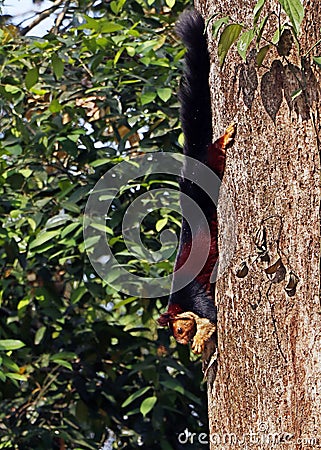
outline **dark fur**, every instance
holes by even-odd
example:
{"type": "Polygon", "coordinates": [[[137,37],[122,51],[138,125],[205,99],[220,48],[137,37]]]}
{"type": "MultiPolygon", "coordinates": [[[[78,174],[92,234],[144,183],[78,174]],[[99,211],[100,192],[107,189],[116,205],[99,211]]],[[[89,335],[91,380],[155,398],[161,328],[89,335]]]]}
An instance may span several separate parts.
{"type": "Polygon", "coordinates": [[[176,26],[176,32],[185,45],[187,50],[185,56],[184,73],[180,89],[179,97],[181,104],[181,109],[180,114],[183,132],[185,137],[184,154],[194,158],[205,163],[207,159],[207,146],[211,143],[212,139],[211,102],[208,80],[209,76],[210,64],[206,38],[204,34],[204,21],[201,15],[195,10],[186,10],[180,17],[176,26]]]}
{"type": "MultiPolygon", "coordinates": [[[[211,102],[209,86],[209,76],[210,64],[206,38],[204,34],[204,21],[201,15],[195,10],[188,10],[181,15],[176,26],[177,35],[181,38],[187,49],[185,56],[184,72],[181,84],[179,97],[181,104],[181,120],[183,132],[185,137],[184,154],[207,165],[209,146],[212,141],[212,125],[211,102]]],[[[217,243],[216,207],[206,194],[192,182],[184,178],[184,170],[180,185],[180,190],[199,205],[208,221],[211,231],[212,252],[200,274],[184,288],[171,294],[167,312],[161,315],[158,322],[162,326],[170,325],[170,321],[180,312],[190,311],[215,323],[216,319],[216,310],[210,287],[210,278],[215,262],[218,258],[217,243]]],[[[180,239],[180,245],[175,266],[175,271],[183,264],[188,254],[188,247],[191,241],[191,231],[187,221],[183,218],[180,239]]],[[[185,206],[184,201],[181,199],[182,213],[184,217],[185,206]]],[[[173,289],[178,276],[174,275],[173,289]]]]}

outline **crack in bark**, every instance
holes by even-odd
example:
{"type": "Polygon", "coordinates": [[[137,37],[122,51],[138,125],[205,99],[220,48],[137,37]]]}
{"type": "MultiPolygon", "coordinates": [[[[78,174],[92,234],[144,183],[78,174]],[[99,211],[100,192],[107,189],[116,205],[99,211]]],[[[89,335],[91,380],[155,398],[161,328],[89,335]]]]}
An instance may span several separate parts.
{"type": "Polygon", "coordinates": [[[274,333],[276,337],[277,346],[280,352],[280,353],[286,364],[288,363],[287,359],[281,347],[281,343],[278,332],[277,328],[277,324],[274,312],[274,304],[270,301],[269,296],[270,291],[272,286],[272,283],[270,283],[269,287],[266,293],[266,296],[270,307],[271,313],[272,322],[274,330],[274,333]]]}

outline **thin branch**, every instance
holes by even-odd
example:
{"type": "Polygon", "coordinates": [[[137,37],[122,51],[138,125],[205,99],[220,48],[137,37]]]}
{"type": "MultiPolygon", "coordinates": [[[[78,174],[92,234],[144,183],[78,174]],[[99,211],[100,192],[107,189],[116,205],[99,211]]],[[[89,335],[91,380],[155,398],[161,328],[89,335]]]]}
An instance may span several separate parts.
{"type": "Polygon", "coordinates": [[[65,0],[56,0],[53,5],[49,8],[39,13],[33,22],[22,29],[20,33],[23,37],[24,36],[32,29],[45,19],[48,17],[63,4],[65,0]]]}
{"type": "Polygon", "coordinates": [[[67,0],[65,5],[63,9],[59,15],[58,15],[54,26],[51,31],[51,32],[55,34],[58,32],[59,28],[65,17],[68,11],[71,1],[72,0],[67,0]]]}
{"type": "Polygon", "coordinates": [[[305,58],[310,54],[313,49],[321,43],[321,39],[319,39],[306,53],[303,57],[304,58],[305,58]]]}

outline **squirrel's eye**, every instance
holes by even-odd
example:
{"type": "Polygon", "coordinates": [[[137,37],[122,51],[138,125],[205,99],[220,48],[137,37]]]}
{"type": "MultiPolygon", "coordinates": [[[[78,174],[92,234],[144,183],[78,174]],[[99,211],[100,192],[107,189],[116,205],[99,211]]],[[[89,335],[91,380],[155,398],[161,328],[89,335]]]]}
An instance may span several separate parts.
{"type": "Polygon", "coordinates": [[[183,329],[179,327],[177,330],[178,334],[182,334],[183,333],[183,329]]]}

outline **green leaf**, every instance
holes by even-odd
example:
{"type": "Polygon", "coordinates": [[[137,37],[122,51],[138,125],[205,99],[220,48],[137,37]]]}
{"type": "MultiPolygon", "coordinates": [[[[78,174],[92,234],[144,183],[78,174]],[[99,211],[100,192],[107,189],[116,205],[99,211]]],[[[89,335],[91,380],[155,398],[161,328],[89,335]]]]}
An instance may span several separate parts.
{"type": "Polygon", "coordinates": [[[80,30],[88,29],[98,31],[100,27],[100,23],[99,19],[93,18],[87,15],[82,16],[85,18],[86,22],[78,27],[76,27],[80,30]]]}
{"type": "Polygon", "coordinates": [[[220,39],[218,45],[218,51],[219,63],[221,67],[224,65],[224,62],[227,54],[230,48],[238,38],[243,28],[240,24],[230,24],[225,27],[220,37],[220,39]]]}
{"type": "Polygon", "coordinates": [[[124,5],[125,5],[126,1],[127,0],[119,0],[117,1],[113,0],[110,5],[111,9],[116,15],[122,10],[124,5]]]}
{"type": "Polygon", "coordinates": [[[164,381],[160,382],[162,386],[163,386],[168,390],[172,390],[181,394],[184,395],[185,391],[183,387],[180,383],[180,382],[175,379],[171,379],[164,381]]]}
{"type": "Polygon", "coordinates": [[[25,178],[29,178],[30,176],[33,172],[33,170],[29,169],[23,169],[19,170],[19,173],[23,175],[25,178]]]}
{"type": "Polygon", "coordinates": [[[73,370],[72,364],[70,362],[63,360],[58,359],[54,359],[53,362],[58,365],[61,366],[62,366],[68,369],[69,370],[73,370]]]}
{"type": "Polygon", "coordinates": [[[147,91],[149,92],[142,93],[140,99],[141,97],[141,101],[142,105],[144,105],[150,103],[154,101],[156,97],[156,92],[151,91],[147,91]]]}
{"type": "Polygon", "coordinates": [[[215,13],[211,15],[206,19],[204,29],[204,34],[206,34],[206,31],[207,33],[209,23],[216,17],[220,14],[219,13],[215,13]]]}
{"type": "Polygon", "coordinates": [[[110,235],[113,236],[114,233],[112,229],[104,224],[100,223],[91,223],[90,226],[95,229],[101,231],[110,235]]]}
{"type": "Polygon", "coordinates": [[[303,91],[301,90],[303,89],[299,89],[297,90],[296,90],[291,93],[291,97],[292,101],[296,99],[297,97],[301,95],[303,91]]]}
{"type": "Polygon", "coordinates": [[[70,302],[71,300],[71,304],[75,304],[79,302],[86,292],[88,292],[87,288],[84,286],[80,286],[72,292],[70,302]]]}
{"type": "Polygon", "coordinates": [[[246,61],[246,57],[248,48],[250,45],[253,39],[255,34],[254,30],[250,30],[243,33],[238,41],[237,46],[237,48],[238,52],[244,61],[246,61]]]}
{"type": "Polygon", "coordinates": [[[104,21],[102,24],[101,30],[99,30],[103,33],[110,33],[122,30],[124,27],[121,25],[120,24],[108,21],[104,21]]]}
{"type": "Polygon", "coordinates": [[[76,358],[76,354],[71,352],[61,352],[50,356],[49,360],[55,363],[68,369],[69,370],[73,370],[72,364],[68,361],[71,361],[75,359],[76,358]]]}
{"type": "Polygon", "coordinates": [[[253,10],[254,19],[253,20],[253,25],[255,26],[257,23],[261,13],[263,7],[266,1],[267,0],[258,0],[253,10]]]}
{"type": "Polygon", "coordinates": [[[147,391],[151,389],[150,385],[146,387],[142,388],[137,391],[129,396],[123,403],[121,406],[123,408],[127,406],[135,400],[146,393],[147,391]]]}
{"type": "Polygon", "coordinates": [[[51,113],[59,113],[61,111],[62,107],[57,99],[53,99],[50,104],[49,109],[51,113]]]}
{"type": "Polygon", "coordinates": [[[185,146],[184,145],[185,140],[184,138],[184,134],[182,133],[181,132],[178,138],[178,142],[181,147],[185,146]]]}
{"type": "Polygon", "coordinates": [[[36,229],[37,225],[36,221],[32,218],[28,217],[30,218],[27,218],[27,221],[30,226],[31,230],[34,232],[36,229]]]}
{"type": "Polygon", "coordinates": [[[256,40],[258,46],[260,42],[262,37],[265,26],[268,23],[269,15],[268,15],[264,17],[261,22],[257,28],[257,38],[256,40]]]}
{"type": "Polygon", "coordinates": [[[175,0],[165,0],[166,5],[170,8],[172,9],[173,8],[175,4],[175,0]]]}
{"type": "Polygon", "coordinates": [[[144,417],[152,410],[157,401],[157,397],[153,396],[145,399],[142,403],[140,407],[140,411],[144,417]]]}
{"type": "Polygon", "coordinates": [[[68,210],[68,211],[76,213],[80,213],[80,209],[78,205],[74,203],[69,201],[66,201],[61,203],[61,206],[68,210]]]}
{"type": "Polygon", "coordinates": [[[60,352],[50,356],[50,360],[54,361],[58,359],[61,360],[61,359],[66,360],[73,360],[77,357],[76,353],[72,352],[69,352],[64,351],[60,352]]]}
{"type": "Polygon", "coordinates": [[[79,247],[79,249],[82,253],[84,250],[85,247],[87,251],[92,247],[96,245],[99,240],[100,240],[101,236],[97,235],[99,236],[92,236],[84,240],[84,241],[79,247]]]}
{"type": "Polygon", "coordinates": [[[38,247],[47,242],[55,237],[59,235],[59,230],[56,230],[52,231],[48,231],[40,232],[36,239],[32,241],[29,247],[30,251],[31,250],[35,248],[38,247]]]}
{"type": "Polygon", "coordinates": [[[161,219],[157,221],[156,226],[156,231],[158,231],[158,232],[162,230],[166,225],[168,221],[168,220],[167,216],[166,218],[161,219]]]}
{"type": "Polygon", "coordinates": [[[29,69],[26,75],[25,80],[25,84],[27,89],[29,89],[35,85],[38,81],[39,75],[38,68],[36,67],[29,69]]]}
{"type": "Polygon", "coordinates": [[[223,24],[227,24],[229,22],[230,18],[229,16],[225,16],[225,17],[219,19],[213,23],[212,30],[213,38],[216,39],[220,30],[223,24]]]}
{"type": "Polygon", "coordinates": [[[135,47],[131,46],[126,46],[126,50],[129,56],[131,57],[135,56],[136,52],[136,51],[135,47]]]}
{"type": "Polygon", "coordinates": [[[23,381],[27,381],[28,379],[26,375],[24,375],[17,373],[6,373],[6,377],[7,377],[14,380],[23,381]]]}
{"type": "Polygon", "coordinates": [[[284,26],[279,27],[281,28],[277,28],[277,29],[272,37],[271,42],[274,44],[278,44],[279,41],[281,36],[284,29],[284,26]]]}
{"type": "Polygon", "coordinates": [[[0,340],[0,350],[9,351],[19,349],[25,346],[25,345],[22,341],[18,340],[8,339],[3,339],[5,340],[0,340]]]}
{"type": "Polygon", "coordinates": [[[320,67],[321,67],[321,57],[313,57],[313,61],[320,67]]]}
{"type": "Polygon", "coordinates": [[[114,64],[116,67],[118,60],[119,62],[119,59],[121,55],[125,49],[124,47],[121,47],[117,52],[114,58],[114,64]]]}
{"type": "Polygon", "coordinates": [[[60,226],[59,227],[64,224],[68,221],[72,220],[72,218],[69,214],[63,213],[61,213],[59,214],[49,218],[46,223],[45,228],[47,229],[56,227],[60,226]]]}
{"type": "Polygon", "coordinates": [[[6,86],[5,84],[5,91],[9,93],[14,94],[21,92],[21,90],[18,86],[12,85],[7,84],[6,86]]]}
{"type": "Polygon", "coordinates": [[[81,226],[80,225],[79,223],[71,223],[64,228],[61,233],[61,237],[62,239],[66,237],[66,236],[77,228],[81,226]]]}
{"type": "Polygon", "coordinates": [[[35,335],[34,341],[35,345],[39,345],[39,344],[42,340],[46,331],[47,327],[45,326],[41,326],[37,331],[35,335]]]}
{"type": "Polygon", "coordinates": [[[172,94],[172,90],[169,88],[158,88],[157,90],[157,94],[162,101],[167,102],[170,98],[172,94]]]}
{"type": "Polygon", "coordinates": [[[279,2],[282,7],[288,16],[291,22],[296,36],[299,34],[301,24],[303,20],[304,16],[304,9],[303,5],[300,0],[279,0],[279,2]]]}
{"type": "Polygon", "coordinates": [[[60,57],[56,54],[53,54],[51,61],[53,69],[54,74],[57,80],[59,80],[62,76],[64,72],[64,63],[60,57]]]}
{"type": "Polygon", "coordinates": [[[259,68],[262,64],[265,57],[267,53],[270,48],[270,45],[265,45],[267,46],[262,47],[257,54],[256,59],[256,61],[259,68]]]}
{"type": "Polygon", "coordinates": [[[8,369],[13,372],[19,372],[19,367],[12,359],[5,355],[2,356],[3,364],[7,369],[8,369]]]}
{"type": "Polygon", "coordinates": [[[21,311],[19,310],[26,308],[30,303],[31,299],[29,298],[25,298],[21,300],[20,300],[17,306],[17,311],[21,311]]]}
{"type": "Polygon", "coordinates": [[[23,151],[21,145],[17,144],[13,146],[10,146],[6,147],[6,149],[10,154],[14,156],[18,156],[22,154],[23,151]]]}

